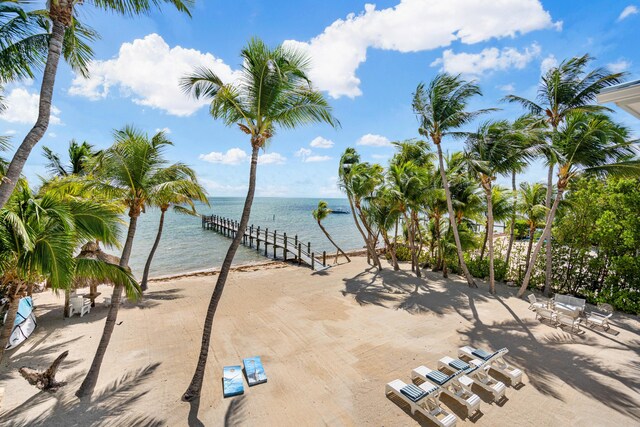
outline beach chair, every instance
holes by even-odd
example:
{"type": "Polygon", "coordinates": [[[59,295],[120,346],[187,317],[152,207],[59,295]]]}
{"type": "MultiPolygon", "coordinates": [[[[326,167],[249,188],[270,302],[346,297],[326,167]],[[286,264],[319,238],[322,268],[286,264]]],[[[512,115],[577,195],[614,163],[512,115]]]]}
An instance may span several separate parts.
{"type": "Polygon", "coordinates": [[[486,362],[482,362],[478,359],[474,359],[468,362],[446,356],[439,360],[438,365],[438,369],[443,369],[448,372],[456,372],[459,370],[464,370],[466,375],[473,380],[473,382],[487,392],[493,395],[495,401],[499,401],[505,396],[506,386],[501,382],[496,380],[487,374],[490,367],[486,362]]]}
{"type": "Polygon", "coordinates": [[[542,308],[538,308],[536,311],[536,318],[538,318],[542,321],[547,320],[551,325],[555,326],[557,322],[557,314],[555,311],[548,309],[542,308]]]}
{"type": "Polygon", "coordinates": [[[579,318],[575,318],[571,316],[560,313],[558,313],[556,318],[558,323],[561,327],[564,326],[570,327],[573,332],[574,328],[577,332],[580,332],[580,327],[581,319],[579,318]]]}
{"type": "Polygon", "coordinates": [[[77,296],[69,299],[70,304],[70,316],[73,316],[75,313],[79,313],[81,318],[86,313],[90,313],[91,305],[90,301],[85,299],[81,296],[77,296]]]}
{"type": "Polygon", "coordinates": [[[586,325],[590,327],[594,325],[600,326],[607,330],[610,328],[608,321],[609,318],[611,318],[613,313],[610,313],[607,315],[595,312],[591,312],[586,319],[586,325]]]}
{"type": "Polygon", "coordinates": [[[427,383],[417,386],[413,384],[406,384],[401,380],[397,379],[387,384],[385,388],[385,393],[388,397],[391,394],[401,399],[410,406],[412,416],[417,411],[422,414],[432,422],[441,427],[452,427],[456,425],[457,419],[455,415],[449,413],[439,405],[438,398],[442,390],[440,387],[427,383]]]}
{"type": "Polygon", "coordinates": [[[546,304],[542,302],[538,302],[535,295],[531,294],[527,297],[530,303],[529,310],[531,310],[535,311],[539,308],[547,308],[546,304]]]}
{"type": "Polygon", "coordinates": [[[512,386],[522,383],[522,379],[523,371],[512,366],[504,360],[503,356],[508,353],[508,349],[504,348],[495,352],[490,353],[470,346],[464,346],[459,348],[458,353],[458,357],[471,359],[478,358],[490,363],[492,369],[493,369],[505,376],[509,378],[512,386]]]}
{"type": "Polygon", "coordinates": [[[462,405],[466,407],[468,417],[478,411],[480,406],[481,399],[470,390],[473,380],[467,377],[462,370],[450,375],[437,370],[432,370],[425,366],[420,366],[412,370],[412,379],[420,378],[422,380],[433,384],[442,388],[442,393],[450,397],[462,405]],[[464,381],[464,385],[460,381],[464,381]]]}

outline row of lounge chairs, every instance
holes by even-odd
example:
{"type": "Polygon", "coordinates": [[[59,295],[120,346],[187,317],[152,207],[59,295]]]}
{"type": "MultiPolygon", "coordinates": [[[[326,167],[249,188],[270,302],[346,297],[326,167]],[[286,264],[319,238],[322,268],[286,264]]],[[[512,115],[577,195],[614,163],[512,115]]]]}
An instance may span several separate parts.
{"type": "Polygon", "coordinates": [[[440,404],[440,395],[445,394],[467,409],[467,417],[474,415],[480,408],[481,399],[471,390],[474,384],[493,396],[494,401],[502,401],[505,397],[506,385],[489,375],[490,370],[495,370],[509,379],[512,387],[522,383],[522,371],[508,364],[503,357],[509,350],[505,348],[494,352],[489,352],[468,346],[458,348],[458,360],[447,356],[439,360],[437,370],[431,369],[423,365],[412,370],[411,378],[414,382],[418,378],[424,382],[417,386],[412,382],[408,384],[399,379],[392,381],[386,385],[385,391],[387,396],[396,396],[410,406],[412,415],[417,411],[437,425],[443,427],[451,427],[456,425],[457,417],[443,408],[440,404]]]}

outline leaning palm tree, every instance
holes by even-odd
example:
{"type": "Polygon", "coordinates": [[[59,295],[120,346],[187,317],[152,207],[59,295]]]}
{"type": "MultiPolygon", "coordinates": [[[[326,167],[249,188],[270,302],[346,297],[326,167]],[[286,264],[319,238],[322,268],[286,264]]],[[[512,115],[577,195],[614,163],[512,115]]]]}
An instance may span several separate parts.
{"type": "MultiPolygon", "coordinates": [[[[331,113],[331,108],[323,95],[313,87],[306,74],[310,61],[308,57],[300,52],[283,46],[272,49],[258,39],[252,39],[241,52],[242,60],[241,77],[233,83],[225,83],[211,70],[200,68],[182,80],[183,88],[197,98],[211,100],[210,112],[214,119],[220,119],[228,126],[236,126],[250,138],[251,158],[248,189],[240,222],[239,229],[243,230],[247,227],[254,195],[259,150],[264,148],[274,134],[277,127],[291,129],[307,123],[325,122],[333,126],[340,125],[331,113]]],[[[233,259],[243,237],[243,233],[237,233],[231,244],[223,261],[205,318],[201,349],[192,381],[183,396],[183,400],[190,401],[200,395],[208,353],[214,316],[224,288],[233,259]]]]}
{"type": "Polygon", "coordinates": [[[419,84],[414,94],[412,104],[414,112],[418,117],[420,124],[419,133],[428,138],[436,145],[442,181],[446,196],[450,223],[461,268],[470,287],[477,287],[464,261],[461,243],[455,218],[450,189],[445,170],[441,145],[443,138],[448,135],[455,135],[458,128],[471,122],[475,117],[491,110],[466,111],[469,100],[476,95],[482,95],[479,86],[474,83],[465,81],[459,76],[453,76],[446,73],[436,75],[427,88],[423,83],[419,84]]]}
{"type": "Polygon", "coordinates": [[[126,289],[129,296],[135,297],[140,291],[133,277],[123,268],[93,259],[74,258],[74,253],[79,245],[88,240],[98,239],[109,244],[117,244],[119,213],[91,199],[73,198],[61,198],[57,192],[46,189],[34,194],[25,180],[21,181],[6,206],[0,210],[0,289],[9,300],[9,311],[4,327],[0,332],[0,360],[15,320],[19,301],[35,283],[45,280],[53,290],[68,290],[77,279],[108,281],[126,289]]]}
{"type": "MultiPolygon", "coordinates": [[[[611,111],[608,107],[594,104],[598,93],[605,87],[620,83],[625,73],[611,73],[604,68],[597,68],[587,72],[587,67],[593,59],[589,55],[585,55],[565,60],[559,65],[548,70],[541,78],[538,88],[537,99],[533,101],[516,95],[505,96],[506,101],[520,104],[530,113],[537,116],[546,122],[551,131],[546,142],[550,147],[558,136],[558,128],[566,120],[567,116],[574,112],[594,112],[611,111]]],[[[551,151],[547,151],[548,174],[547,179],[547,190],[545,204],[550,214],[552,203],[553,181],[555,167],[558,162],[553,156],[551,151]]],[[[552,241],[548,238],[546,247],[545,295],[549,295],[551,284],[552,262],[551,255],[552,241]]]]}
{"type": "Polygon", "coordinates": [[[532,257],[521,286],[517,295],[522,296],[528,287],[535,263],[544,241],[551,241],[551,228],[560,201],[571,179],[583,172],[590,173],[607,173],[640,175],[640,161],[633,157],[637,155],[632,146],[637,141],[629,141],[629,129],[615,122],[606,114],[598,113],[572,112],[567,115],[563,124],[559,129],[553,144],[554,152],[559,164],[558,177],[556,184],[557,192],[553,205],[547,215],[546,224],[541,237],[532,253],[532,257]]]}
{"type": "Polygon", "coordinates": [[[168,3],[173,5],[180,11],[189,14],[189,10],[192,0],[112,0],[108,1],[98,0],[77,1],[73,0],[46,1],[46,10],[39,11],[39,19],[46,33],[47,46],[46,51],[46,58],[40,92],[39,103],[39,113],[36,122],[16,151],[6,171],[5,179],[0,182],[0,208],[6,203],[16,184],[24,166],[32,150],[45,134],[49,124],[55,81],[60,58],[62,55],[74,69],[84,75],[88,75],[88,64],[94,53],[87,43],[97,38],[97,33],[81,24],[77,18],[77,6],[92,6],[99,10],[107,11],[127,16],[146,14],[162,3],[168,3]]]}
{"type": "Polygon", "coordinates": [[[92,145],[85,141],[80,144],[74,140],[70,140],[68,151],[69,160],[67,165],[64,164],[59,154],[55,153],[47,147],[43,147],[43,154],[47,162],[46,167],[50,173],[56,176],[63,177],[71,175],[85,175],[88,170],[88,165],[92,159],[99,153],[94,150],[92,145]]]}
{"type": "Polygon", "coordinates": [[[322,224],[322,222],[331,212],[326,201],[320,200],[318,204],[317,208],[312,211],[313,218],[317,221],[318,225],[328,239],[331,243],[337,250],[336,257],[336,262],[338,257],[338,253],[340,253],[346,258],[347,262],[351,261],[349,257],[333,240],[328,232],[322,224]]]}
{"type": "Polygon", "coordinates": [[[525,269],[528,269],[530,261],[531,252],[536,231],[539,226],[544,225],[544,221],[547,210],[544,204],[546,189],[544,185],[540,183],[529,184],[527,181],[520,184],[520,190],[518,196],[518,203],[517,208],[523,218],[526,222],[529,228],[529,240],[525,260],[525,269]]]}
{"type": "Polygon", "coordinates": [[[165,214],[172,205],[175,213],[197,216],[194,201],[199,201],[209,206],[209,202],[204,189],[198,182],[194,172],[190,168],[184,167],[180,172],[181,176],[186,174],[187,178],[179,178],[162,183],[153,191],[152,203],[160,209],[160,216],[157,234],[154,243],[146,261],[141,282],[140,284],[142,291],[146,291],[150,267],[152,260],[157,249],[161,238],[163,229],[165,214]],[[186,204],[189,208],[182,206],[186,204]]]}
{"type": "MultiPolygon", "coordinates": [[[[138,219],[148,206],[152,204],[157,192],[170,182],[190,178],[191,170],[181,163],[169,165],[164,156],[164,150],[172,144],[163,132],[158,132],[151,139],[143,132],[129,126],[115,132],[115,143],[97,158],[94,168],[95,179],[87,179],[87,188],[120,201],[127,208],[129,220],[127,236],[122,251],[119,266],[127,269],[136,231],[138,219]]],[[[116,323],[123,291],[123,286],[116,285],[113,290],[111,303],[100,342],[89,370],[76,395],[81,398],[92,394],[96,384],[103,359],[116,323]]]]}

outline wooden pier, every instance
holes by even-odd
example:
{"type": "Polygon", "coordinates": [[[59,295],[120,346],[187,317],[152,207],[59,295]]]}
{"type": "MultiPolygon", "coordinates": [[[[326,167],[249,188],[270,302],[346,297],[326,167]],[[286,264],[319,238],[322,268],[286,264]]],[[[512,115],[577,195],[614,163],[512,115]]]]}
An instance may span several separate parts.
{"type": "MultiPolygon", "coordinates": [[[[314,271],[321,271],[329,268],[326,261],[327,257],[326,251],[317,254],[311,250],[311,242],[304,243],[298,239],[298,235],[288,236],[286,232],[280,233],[276,230],[271,231],[267,228],[262,229],[250,224],[243,233],[242,243],[249,248],[255,248],[259,253],[263,253],[265,257],[271,257],[274,259],[281,259],[285,261],[291,261],[300,265],[304,264],[308,266],[314,271]]],[[[233,238],[237,235],[240,222],[215,215],[207,216],[201,216],[203,229],[215,231],[227,237],[233,238]]]]}

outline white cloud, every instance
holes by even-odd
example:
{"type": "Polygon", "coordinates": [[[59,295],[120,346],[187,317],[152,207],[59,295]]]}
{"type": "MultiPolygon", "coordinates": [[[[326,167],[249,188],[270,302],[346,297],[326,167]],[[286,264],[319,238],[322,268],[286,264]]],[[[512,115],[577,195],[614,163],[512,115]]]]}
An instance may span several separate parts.
{"type": "Polygon", "coordinates": [[[402,0],[396,6],[379,10],[372,4],[365,4],[364,11],[359,14],[351,13],[344,19],[337,19],[320,34],[307,42],[292,40],[284,41],[285,45],[307,52],[313,61],[309,76],[317,87],[328,92],[334,98],[345,96],[352,98],[361,95],[360,82],[356,72],[361,63],[365,62],[368,47],[403,52],[417,52],[449,46],[455,40],[469,45],[496,38],[513,37],[536,30],[555,27],[559,29],[562,23],[554,23],[549,13],[545,11],[539,0],[502,0],[498,2],[487,2],[475,0],[402,0]]]}
{"type": "Polygon", "coordinates": [[[56,138],[57,136],[57,134],[53,132],[49,132],[48,135],[48,136],[52,138],[56,138]]]}
{"type": "Polygon", "coordinates": [[[160,109],[177,116],[188,116],[207,103],[206,99],[197,101],[184,94],[179,86],[180,79],[197,67],[205,67],[213,70],[225,83],[234,80],[238,75],[225,63],[211,54],[176,46],[172,48],[157,34],[150,34],[142,39],[137,39],[130,43],[123,43],[114,59],[93,61],[90,65],[90,79],[85,79],[78,74],[74,79],[68,93],[96,100],[106,98],[113,87],[118,87],[122,96],[131,97],[134,103],[160,109]]]}
{"type": "Polygon", "coordinates": [[[625,71],[629,69],[631,65],[632,64],[628,61],[622,59],[615,62],[607,64],[607,67],[611,72],[616,73],[620,73],[625,71]]]}
{"type": "Polygon", "coordinates": [[[5,135],[14,135],[18,132],[15,130],[10,129],[10,130],[5,131],[5,135]]]}
{"type": "Polygon", "coordinates": [[[366,146],[382,147],[387,146],[391,146],[389,139],[383,136],[374,134],[365,134],[357,141],[357,145],[366,146]]]}
{"type": "Polygon", "coordinates": [[[317,137],[311,141],[310,146],[316,148],[324,148],[326,149],[331,148],[334,146],[334,142],[319,136],[317,137]]]}
{"type": "Polygon", "coordinates": [[[165,128],[156,128],[155,131],[156,133],[163,132],[167,135],[170,134],[171,134],[171,129],[167,127],[163,127],[165,128]]]}
{"type": "Polygon", "coordinates": [[[201,154],[198,158],[210,163],[217,163],[231,165],[236,165],[248,161],[249,155],[243,150],[239,148],[231,148],[224,153],[220,152],[211,152],[207,154],[201,154]]]}
{"type": "Polygon", "coordinates": [[[305,163],[320,162],[331,160],[332,158],[331,156],[321,155],[313,155],[305,158],[304,161],[305,163]]]}
{"type": "MultiPolygon", "coordinates": [[[[0,119],[10,122],[15,123],[29,124],[33,125],[37,120],[39,108],[39,94],[35,93],[30,93],[27,89],[20,87],[15,87],[5,97],[4,101],[7,107],[5,111],[0,114],[0,119]]],[[[50,119],[49,123],[53,125],[60,124],[60,110],[56,107],[52,105],[50,119]]]]}
{"type": "Polygon", "coordinates": [[[199,180],[210,194],[215,195],[222,193],[225,194],[238,194],[236,193],[246,192],[247,188],[247,184],[240,185],[236,185],[222,184],[216,181],[211,180],[202,178],[199,178],[199,180]]]}
{"type": "Polygon", "coordinates": [[[630,6],[625,7],[619,16],[617,20],[619,22],[623,20],[632,15],[638,14],[640,11],[637,6],[632,5],[628,5],[630,6]]]}
{"type": "Polygon", "coordinates": [[[303,147],[294,153],[295,158],[296,157],[300,157],[304,158],[312,154],[312,150],[303,147]]]}
{"type": "Polygon", "coordinates": [[[498,89],[505,92],[514,92],[515,90],[515,85],[511,83],[508,84],[497,86],[498,89]]]}
{"type": "Polygon", "coordinates": [[[473,76],[478,76],[482,74],[486,71],[497,70],[506,70],[511,68],[522,69],[532,60],[540,54],[541,49],[539,45],[534,43],[529,47],[525,48],[523,52],[511,47],[500,50],[496,47],[486,48],[478,53],[455,53],[451,50],[445,50],[440,58],[436,59],[430,66],[442,65],[441,70],[445,71],[452,74],[463,74],[473,76]]]}
{"type": "Polygon", "coordinates": [[[267,164],[284,164],[286,161],[286,157],[282,156],[281,154],[277,153],[273,152],[275,153],[268,153],[260,155],[259,155],[258,159],[258,163],[266,165],[267,164]]]}
{"type": "Polygon", "coordinates": [[[540,68],[541,72],[541,74],[546,74],[549,70],[558,66],[558,61],[554,55],[550,54],[542,60],[540,68]]]}

